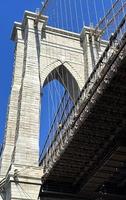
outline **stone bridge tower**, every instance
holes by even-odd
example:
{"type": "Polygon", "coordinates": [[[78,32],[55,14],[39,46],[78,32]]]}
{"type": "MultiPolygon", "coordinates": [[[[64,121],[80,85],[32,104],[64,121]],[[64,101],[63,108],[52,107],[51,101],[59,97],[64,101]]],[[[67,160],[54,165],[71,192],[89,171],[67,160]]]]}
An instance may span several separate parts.
{"type": "Polygon", "coordinates": [[[67,84],[64,75],[63,80],[63,84],[65,84],[73,100],[75,100],[86,81],[100,53],[106,45],[106,42],[102,42],[101,47],[97,41],[95,41],[94,37],[89,28],[84,28],[81,34],[82,35],[47,26],[47,17],[43,16],[40,18],[36,27],[35,24],[36,14],[31,12],[26,11],[22,23],[15,23],[12,34],[12,40],[16,43],[15,52],[15,57],[12,88],[10,99],[5,134],[3,151],[1,156],[0,171],[1,178],[0,187],[0,198],[6,200],[23,199],[36,200],[38,199],[41,182],[41,178],[43,174],[42,167],[39,167],[39,138],[40,116],[41,89],[47,82],[47,78],[53,70],[61,66],[65,72],[69,74],[69,81],[75,80],[75,96],[73,96],[71,89],[67,84]],[[48,53],[52,51],[52,55],[48,53]]]}

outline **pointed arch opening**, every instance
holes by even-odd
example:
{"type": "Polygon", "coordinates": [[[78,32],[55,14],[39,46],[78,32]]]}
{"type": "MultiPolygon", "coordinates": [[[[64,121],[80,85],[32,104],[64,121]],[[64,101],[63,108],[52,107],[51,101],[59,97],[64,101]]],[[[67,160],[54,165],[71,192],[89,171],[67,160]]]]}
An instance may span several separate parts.
{"type": "Polygon", "coordinates": [[[48,150],[49,147],[55,136],[55,135],[59,129],[60,128],[61,129],[74,104],[80,92],[79,86],[78,86],[77,82],[71,72],[62,64],[57,67],[55,67],[52,71],[47,74],[47,76],[44,81],[41,89],[42,93],[41,104],[41,109],[40,130],[40,144],[39,142],[40,149],[41,159],[48,150]]]}
{"type": "Polygon", "coordinates": [[[72,74],[67,68],[65,65],[66,64],[63,64],[55,68],[49,73],[44,82],[43,87],[51,81],[55,79],[59,81],[62,84],[69,94],[73,102],[75,103],[76,100],[80,92],[80,89],[76,80],[72,74]]]}

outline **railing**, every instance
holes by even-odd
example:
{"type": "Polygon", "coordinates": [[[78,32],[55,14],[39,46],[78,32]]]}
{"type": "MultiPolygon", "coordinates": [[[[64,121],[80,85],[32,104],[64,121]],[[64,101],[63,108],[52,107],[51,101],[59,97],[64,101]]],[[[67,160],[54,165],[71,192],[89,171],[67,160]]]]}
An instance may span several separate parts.
{"type": "Polygon", "coordinates": [[[40,155],[40,156],[39,160],[41,161],[46,153],[47,153],[49,149],[51,144],[60,130],[62,129],[64,123],[68,116],[68,115],[70,112],[73,106],[73,101],[72,101],[70,96],[69,95],[67,90],[66,89],[62,98],[59,106],[56,113],[53,121],[47,136],[47,138],[45,142],[44,146],[40,155]]]}
{"type": "Polygon", "coordinates": [[[108,40],[109,38],[111,33],[114,32],[115,32],[116,29],[119,25],[120,21],[124,16],[126,12],[126,1],[124,0],[115,0],[113,4],[112,5],[112,6],[107,12],[105,16],[100,20],[95,29],[96,34],[97,33],[99,29],[100,30],[99,34],[103,37],[101,38],[105,38],[105,34],[108,40]]]}
{"type": "Polygon", "coordinates": [[[117,70],[113,68],[113,63],[118,59],[123,59],[122,54],[123,56],[125,55],[124,50],[126,49],[124,49],[126,42],[126,15],[122,20],[115,32],[110,38],[110,39],[106,48],[94,69],[82,90],[79,97],[76,102],[75,106],[71,108],[71,110],[62,128],[56,135],[50,146],[50,147],[41,161],[40,164],[42,164],[44,168],[46,176],[48,174],[50,169],[54,164],[58,160],[75,133],[79,125],[78,125],[87,115],[89,109],[90,109],[87,104],[91,100],[93,100],[93,95],[104,78],[105,82],[109,82],[109,77],[106,76],[108,71],[111,69],[113,72],[117,70]]]}

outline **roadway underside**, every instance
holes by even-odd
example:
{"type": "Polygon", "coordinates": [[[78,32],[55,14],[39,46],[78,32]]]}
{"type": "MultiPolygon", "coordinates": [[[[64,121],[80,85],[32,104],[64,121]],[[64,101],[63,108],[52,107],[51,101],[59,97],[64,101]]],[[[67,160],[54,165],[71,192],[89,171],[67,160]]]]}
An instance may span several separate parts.
{"type": "MultiPolygon", "coordinates": [[[[121,63],[116,72],[109,81],[109,83],[102,93],[102,95],[99,95],[94,104],[89,111],[88,117],[84,121],[68,146],[64,152],[61,157],[56,163],[50,171],[49,175],[43,180],[42,191],[41,189],[40,196],[44,199],[53,199],[49,194],[54,195],[54,199],[82,199],[86,200],[103,199],[113,200],[120,199],[126,199],[126,58],[121,63]]],[[[105,81],[103,78],[103,84],[105,81]]],[[[97,89],[96,94],[97,96],[97,89]]]]}

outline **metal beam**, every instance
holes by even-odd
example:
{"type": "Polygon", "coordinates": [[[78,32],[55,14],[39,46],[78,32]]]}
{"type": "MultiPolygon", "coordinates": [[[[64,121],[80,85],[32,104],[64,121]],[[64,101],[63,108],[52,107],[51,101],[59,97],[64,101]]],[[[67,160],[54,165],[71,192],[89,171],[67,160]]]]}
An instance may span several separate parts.
{"type": "Polygon", "coordinates": [[[125,200],[126,198],[126,196],[122,195],[119,195],[107,193],[105,194],[93,193],[89,195],[87,194],[80,195],[64,193],[54,192],[46,191],[42,191],[40,194],[40,200],[60,200],[58,199],[63,200],[99,200],[103,198],[105,200],[125,200]]]}
{"type": "Polygon", "coordinates": [[[71,194],[67,193],[53,192],[46,191],[42,191],[40,194],[40,199],[42,199],[43,200],[45,196],[46,199],[65,199],[68,200],[66,199],[72,200],[76,200],[74,199],[81,200],[84,198],[78,195],[71,194]]]}

